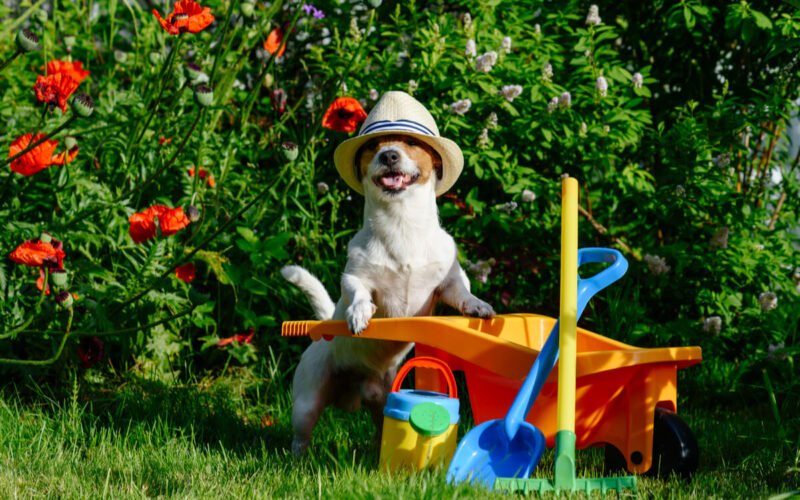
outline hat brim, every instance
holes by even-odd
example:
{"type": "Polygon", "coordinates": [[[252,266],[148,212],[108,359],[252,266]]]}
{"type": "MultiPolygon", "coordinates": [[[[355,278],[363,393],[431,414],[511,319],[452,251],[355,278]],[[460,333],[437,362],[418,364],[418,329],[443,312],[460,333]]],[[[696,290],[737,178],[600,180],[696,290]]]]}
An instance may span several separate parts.
{"type": "Polygon", "coordinates": [[[404,135],[413,137],[430,146],[441,155],[443,176],[436,186],[436,196],[442,195],[453,186],[463,169],[463,153],[455,142],[447,138],[414,133],[406,131],[397,131],[383,130],[378,132],[370,133],[349,139],[341,143],[334,152],[334,162],[338,172],[350,187],[360,194],[364,195],[364,188],[356,173],[355,156],[359,148],[372,138],[385,135],[404,135]]]}

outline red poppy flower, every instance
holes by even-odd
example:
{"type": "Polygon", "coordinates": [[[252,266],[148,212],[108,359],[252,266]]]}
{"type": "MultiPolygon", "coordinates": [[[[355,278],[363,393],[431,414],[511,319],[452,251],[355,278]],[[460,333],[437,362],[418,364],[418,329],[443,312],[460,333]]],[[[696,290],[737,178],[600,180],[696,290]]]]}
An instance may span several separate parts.
{"type": "Polygon", "coordinates": [[[45,76],[38,75],[34,88],[36,97],[39,101],[44,102],[50,106],[60,108],[62,112],[66,112],[67,104],[67,100],[78,87],[78,83],[65,73],[56,73],[45,76]]]}
{"type": "Polygon", "coordinates": [[[162,135],[159,139],[159,145],[162,145],[170,143],[173,140],[170,138],[166,138],[163,136],[162,135]]]}
{"type": "Polygon", "coordinates": [[[83,368],[87,369],[97,362],[102,361],[104,354],[104,343],[99,337],[84,337],[81,341],[78,348],[78,352],[83,368]]]}
{"type": "Polygon", "coordinates": [[[322,126],[329,129],[344,132],[355,132],[359,124],[367,118],[367,114],[364,110],[359,101],[353,98],[345,97],[340,97],[333,102],[327,111],[323,119],[322,126]]]}
{"type": "Polygon", "coordinates": [[[48,62],[46,66],[47,75],[53,75],[59,73],[65,74],[68,76],[78,84],[80,84],[84,79],[90,75],[90,71],[82,69],[82,62],[78,61],[71,62],[67,61],[54,60],[48,62]]]}
{"type": "Polygon", "coordinates": [[[138,212],[129,217],[130,226],[129,229],[129,233],[134,242],[138,244],[155,237],[156,231],[156,227],[152,215],[147,212],[138,212]]]}
{"type": "Polygon", "coordinates": [[[234,342],[251,344],[255,331],[254,327],[250,327],[245,333],[241,334],[234,335],[230,337],[222,339],[217,342],[217,346],[224,346],[234,342]]]}
{"type": "Polygon", "coordinates": [[[286,107],[287,95],[284,89],[279,88],[271,91],[270,96],[271,104],[274,110],[280,113],[284,112],[286,107]]]}
{"type": "Polygon", "coordinates": [[[162,235],[167,236],[174,234],[188,225],[190,221],[181,207],[174,208],[170,208],[164,205],[153,205],[144,211],[136,213],[129,217],[130,226],[129,233],[134,242],[138,244],[155,237],[156,233],[156,228],[154,218],[157,216],[162,235]]]}
{"type": "MultiPolygon", "coordinates": [[[[207,179],[207,183],[209,187],[215,187],[215,181],[214,176],[210,174],[207,170],[200,168],[199,171],[199,175],[201,179],[207,179]]],[[[190,177],[194,177],[195,173],[195,167],[189,167],[188,172],[190,177]]]]}
{"type": "Polygon", "coordinates": [[[68,151],[59,153],[52,158],[52,164],[59,165],[63,165],[70,162],[74,160],[77,155],[79,151],[79,146],[75,146],[68,151]]]}
{"type": "Polygon", "coordinates": [[[174,10],[164,20],[159,13],[154,9],[152,11],[163,28],[173,35],[188,31],[192,33],[197,33],[201,31],[213,22],[215,18],[211,13],[209,7],[202,7],[197,3],[191,0],[180,0],[174,4],[174,10]]]}
{"type": "MultiPolygon", "coordinates": [[[[11,170],[25,176],[32,175],[53,164],[53,152],[57,149],[58,141],[47,140],[37,146],[21,157],[11,162],[10,166],[11,170]]],[[[32,142],[37,141],[45,136],[45,134],[37,134],[34,140],[32,134],[27,134],[18,138],[10,145],[9,152],[9,158],[14,157],[26,148],[32,142]]]]}
{"type": "Polygon", "coordinates": [[[264,427],[274,426],[275,425],[275,421],[273,417],[268,415],[262,418],[261,422],[261,426],[264,427]]]}
{"type": "Polygon", "coordinates": [[[264,50],[273,55],[277,53],[276,57],[279,58],[283,56],[286,49],[286,44],[283,43],[284,35],[284,31],[279,27],[275,27],[269,34],[263,46],[264,50]]]}
{"type": "Polygon", "coordinates": [[[160,214],[158,214],[158,218],[161,231],[164,236],[168,236],[176,233],[188,225],[190,221],[184,212],[182,207],[176,207],[178,208],[168,209],[160,214]]]}
{"type": "Polygon", "coordinates": [[[65,256],[65,252],[60,248],[54,247],[52,243],[47,243],[37,240],[27,240],[16,248],[10,255],[11,260],[16,263],[31,266],[42,266],[46,264],[52,266],[63,267],[63,260],[65,256]]]}
{"type": "Polygon", "coordinates": [[[189,283],[194,280],[195,276],[195,267],[193,263],[188,263],[181,266],[176,267],[175,272],[177,278],[189,283]]]}

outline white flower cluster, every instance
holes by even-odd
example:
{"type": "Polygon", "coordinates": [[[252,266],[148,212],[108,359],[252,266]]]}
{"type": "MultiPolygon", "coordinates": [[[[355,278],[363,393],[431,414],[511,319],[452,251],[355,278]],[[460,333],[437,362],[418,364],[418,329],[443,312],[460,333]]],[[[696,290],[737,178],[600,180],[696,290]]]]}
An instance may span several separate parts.
{"type": "Polygon", "coordinates": [[[563,110],[564,110],[568,109],[571,105],[571,96],[569,92],[565,91],[560,95],[559,100],[559,108],[563,110]]]}
{"type": "Polygon", "coordinates": [[[465,114],[470,108],[472,103],[471,103],[470,99],[462,99],[464,100],[459,100],[451,104],[450,108],[451,112],[461,115],[465,114]]]}
{"type": "Polygon", "coordinates": [[[488,146],[489,139],[488,134],[488,130],[487,128],[483,128],[481,134],[479,135],[478,142],[478,146],[482,148],[488,146]]]}
{"type": "Polygon", "coordinates": [[[489,72],[497,62],[498,56],[495,51],[490,51],[486,53],[481,55],[476,58],[476,70],[483,72],[489,72]]]}
{"type": "Polygon", "coordinates": [[[521,195],[521,197],[522,201],[527,203],[532,202],[536,199],[536,194],[532,191],[528,189],[524,189],[521,195]]]}
{"type": "Polygon", "coordinates": [[[369,98],[372,100],[376,100],[379,98],[379,94],[377,90],[373,88],[369,90],[369,98]]]}
{"type": "Polygon", "coordinates": [[[632,81],[634,88],[642,88],[643,84],[643,76],[641,73],[637,72],[632,75],[632,81]]]}
{"type": "Polygon", "coordinates": [[[464,29],[467,30],[470,28],[472,21],[471,15],[467,12],[461,15],[461,19],[464,29]]]}
{"type": "Polygon", "coordinates": [[[764,292],[759,295],[758,300],[763,312],[767,312],[777,308],[778,301],[777,296],[774,292],[764,292]]]}
{"type": "Polygon", "coordinates": [[[465,55],[470,58],[474,58],[477,54],[477,50],[476,43],[474,39],[469,39],[466,43],[465,51],[465,55]]]}
{"type": "Polygon", "coordinates": [[[587,25],[598,25],[602,23],[601,19],[599,15],[599,9],[597,5],[594,4],[590,6],[588,14],[585,21],[587,25]]]}
{"type": "Polygon", "coordinates": [[[317,189],[318,193],[322,195],[326,194],[329,190],[329,186],[324,182],[319,182],[317,185],[317,189]]]}
{"type": "Polygon", "coordinates": [[[608,82],[603,76],[599,76],[596,81],[596,89],[601,97],[606,97],[608,90],[608,82]]]}
{"type": "Polygon", "coordinates": [[[499,211],[510,215],[511,214],[517,209],[518,205],[517,203],[513,201],[509,201],[497,207],[498,212],[499,211]]]}
{"type": "Polygon", "coordinates": [[[585,122],[581,122],[580,130],[579,135],[584,137],[587,135],[588,131],[588,126],[585,122]]]}
{"type": "Polygon", "coordinates": [[[492,111],[486,121],[486,124],[487,128],[494,130],[498,128],[498,117],[496,113],[492,111]]]}
{"type": "Polygon", "coordinates": [[[715,157],[711,160],[716,167],[723,168],[729,165],[731,161],[732,155],[730,152],[726,152],[715,157]]]}
{"type": "Polygon", "coordinates": [[[552,80],[553,74],[553,68],[551,64],[550,63],[546,63],[543,68],[542,73],[542,77],[544,81],[548,82],[552,80]]]}
{"type": "Polygon", "coordinates": [[[511,38],[506,36],[507,37],[504,37],[501,43],[501,46],[507,55],[511,52],[511,45],[512,41],[511,38]]]}
{"type": "Polygon", "coordinates": [[[553,97],[548,103],[548,111],[549,113],[553,113],[558,107],[559,103],[559,98],[557,97],[553,97]]]}
{"type": "Polygon", "coordinates": [[[686,188],[682,185],[677,185],[675,189],[675,192],[676,196],[680,197],[684,197],[686,193],[686,188]]]}
{"type": "Polygon", "coordinates": [[[496,264],[496,260],[493,257],[485,261],[483,260],[478,260],[477,262],[473,263],[467,260],[464,262],[468,272],[474,275],[476,279],[482,283],[486,283],[492,267],[496,264]]]}
{"type": "Polygon", "coordinates": [[[664,258],[656,255],[646,254],[643,259],[647,263],[649,271],[653,274],[656,275],[666,274],[672,268],[667,265],[664,258]]]}
{"type": "Polygon", "coordinates": [[[728,243],[729,227],[722,227],[713,234],[710,241],[710,247],[715,248],[726,249],[728,243]]]}
{"type": "Polygon", "coordinates": [[[776,356],[776,352],[783,350],[785,347],[785,342],[781,342],[776,344],[768,344],[768,349],[767,359],[775,359],[784,360],[788,357],[786,353],[781,353],[776,356]]]}
{"type": "Polygon", "coordinates": [[[501,90],[501,93],[507,101],[511,102],[522,93],[522,86],[518,85],[504,85],[501,90]]]}
{"type": "Polygon", "coordinates": [[[720,316],[712,316],[705,319],[703,326],[703,330],[708,333],[712,333],[714,336],[718,336],[720,334],[722,325],[722,320],[720,316]]]}
{"type": "Polygon", "coordinates": [[[417,91],[418,85],[418,84],[415,79],[411,79],[408,83],[409,94],[413,94],[416,89],[417,91]]]}

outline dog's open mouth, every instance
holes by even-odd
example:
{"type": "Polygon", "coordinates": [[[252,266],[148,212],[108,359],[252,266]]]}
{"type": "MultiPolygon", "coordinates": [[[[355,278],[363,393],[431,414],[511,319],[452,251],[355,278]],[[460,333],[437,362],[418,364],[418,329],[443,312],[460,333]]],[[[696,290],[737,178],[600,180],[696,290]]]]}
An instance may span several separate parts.
{"type": "Polygon", "coordinates": [[[374,182],[385,191],[394,193],[402,191],[418,180],[419,175],[411,175],[396,171],[388,171],[374,178],[374,182]]]}

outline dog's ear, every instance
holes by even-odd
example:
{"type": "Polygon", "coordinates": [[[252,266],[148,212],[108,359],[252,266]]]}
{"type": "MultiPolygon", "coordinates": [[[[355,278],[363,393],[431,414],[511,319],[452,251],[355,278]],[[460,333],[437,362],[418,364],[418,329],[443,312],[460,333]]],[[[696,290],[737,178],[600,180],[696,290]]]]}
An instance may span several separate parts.
{"type": "Polygon", "coordinates": [[[443,168],[441,156],[440,157],[439,153],[431,148],[431,155],[433,159],[433,166],[436,172],[437,180],[441,181],[443,178],[443,168]]]}

